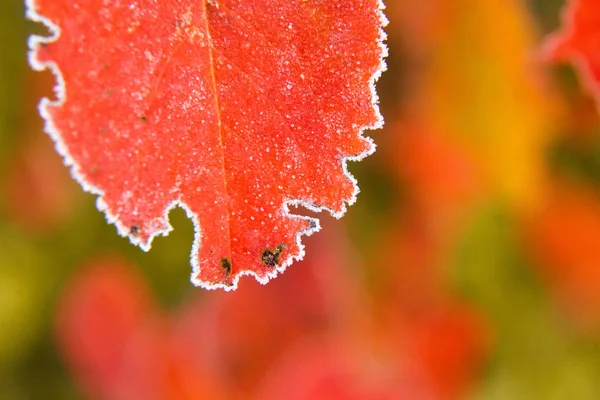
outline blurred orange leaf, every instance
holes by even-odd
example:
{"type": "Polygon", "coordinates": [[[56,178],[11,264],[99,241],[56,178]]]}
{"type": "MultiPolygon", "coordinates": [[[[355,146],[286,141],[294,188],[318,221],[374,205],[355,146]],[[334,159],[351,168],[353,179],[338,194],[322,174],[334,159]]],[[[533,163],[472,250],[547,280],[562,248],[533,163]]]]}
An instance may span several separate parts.
{"type": "Polygon", "coordinates": [[[574,320],[585,325],[600,327],[600,194],[588,189],[570,184],[557,187],[545,207],[530,221],[529,226],[531,248],[545,277],[574,320]]]}
{"type": "Polygon", "coordinates": [[[549,138],[548,132],[553,122],[553,111],[557,107],[552,93],[546,85],[541,66],[535,59],[536,32],[525,5],[519,0],[498,1],[494,0],[426,0],[415,3],[409,0],[402,0],[400,10],[408,9],[418,17],[406,16],[397,18],[405,25],[407,42],[414,42],[409,47],[413,70],[409,70],[413,92],[405,112],[410,120],[426,121],[428,130],[442,137],[442,141],[461,150],[465,160],[473,160],[490,194],[499,196],[516,209],[526,209],[537,203],[543,195],[545,180],[545,166],[544,151],[549,138]]]}

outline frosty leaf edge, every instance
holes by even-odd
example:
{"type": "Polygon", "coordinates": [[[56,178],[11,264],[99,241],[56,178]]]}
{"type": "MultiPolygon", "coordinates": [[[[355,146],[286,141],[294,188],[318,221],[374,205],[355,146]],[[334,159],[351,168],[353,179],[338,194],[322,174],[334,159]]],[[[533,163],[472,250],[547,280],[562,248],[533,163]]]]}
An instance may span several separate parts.
{"type": "Polygon", "coordinates": [[[195,285],[210,289],[220,288],[231,290],[236,288],[240,276],[253,275],[260,283],[264,284],[281,272],[295,260],[303,259],[304,247],[301,242],[301,237],[320,230],[319,221],[314,218],[290,213],[290,206],[302,206],[312,211],[318,212],[326,210],[336,218],[340,218],[346,211],[346,206],[354,203],[359,190],[356,180],[347,169],[347,161],[358,161],[374,152],[375,146],[371,139],[362,136],[365,129],[379,129],[384,123],[379,111],[375,83],[386,68],[384,59],[387,54],[387,48],[384,43],[386,36],[382,28],[388,23],[383,13],[384,5],[378,0],[379,30],[379,37],[377,41],[381,54],[379,67],[368,80],[371,94],[371,104],[378,120],[372,125],[355,125],[359,135],[369,142],[369,148],[360,154],[351,156],[341,156],[341,163],[344,174],[354,187],[351,199],[344,199],[341,209],[337,211],[324,206],[320,206],[303,199],[284,199],[282,206],[282,214],[287,217],[308,221],[307,228],[297,232],[295,239],[299,252],[286,254],[275,267],[263,277],[250,270],[243,270],[236,274],[231,283],[208,282],[197,279],[200,271],[197,255],[201,245],[202,237],[201,225],[197,214],[184,202],[180,199],[172,201],[164,210],[165,227],[152,232],[146,242],[142,241],[129,226],[124,225],[108,208],[103,198],[104,191],[93,185],[84,177],[78,164],[71,155],[51,117],[48,108],[62,106],[66,100],[66,86],[61,70],[54,61],[42,62],[37,58],[37,52],[40,47],[59,40],[61,28],[36,11],[36,0],[26,0],[28,18],[45,25],[49,30],[51,35],[47,37],[32,35],[29,40],[29,62],[34,69],[40,71],[48,69],[56,76],[57,84],[54,88],[56,99],[43,98],[39,106],[39,111],[45,122],[45,130],[53,140],[58,153],[62,156],[65,164],[70,167],[71,174],[84,190],[97,195],[97,208],[104,213],[108,222],[116,225],[118,233],[122,236],[127,236],[132,243],[139,246],[145,251],[149,250],[153,238],[158,235],[166,235],[173,229],[168,220],[168,213],[176,206],[182,207],[195,226],[194,242],[191,254],[192,274],[192,281],[195,285]]]}
{"type": "Polygon", "coordinates": [[[576,0],[567,2],[562,9],[560,13],[560,19],[561,25],[558,30],[550,34],[543,42],[541,48],[541,54],[544,59],[555,62],[563,62],[568,61],[574,66],[577,72],[583,88],[600,104],[600,87],[594,74],[592,64],[584,52],[573,47],[574,38],[577,33],[577,14],[580,13],[581,1],[576,0]]]}

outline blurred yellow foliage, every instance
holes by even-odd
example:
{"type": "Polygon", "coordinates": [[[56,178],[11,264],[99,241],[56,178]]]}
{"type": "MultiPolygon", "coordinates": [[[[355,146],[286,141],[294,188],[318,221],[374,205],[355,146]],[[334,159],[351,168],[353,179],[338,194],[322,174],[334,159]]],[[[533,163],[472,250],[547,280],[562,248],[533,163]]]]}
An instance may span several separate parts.
{"type": "Polygon", "coordinates": [[[424,83],[419,95],[420,112],[428,118],[434,126],[471,154],[483,171],[489,189],[499,195],[513,207],[522,210],[533,206],[539,202],[545,187],[545,152],[552,130],[558,105],[545,79],[536,48],[538,34],[523,3],[516,0],[451,0],[452,6],[439,7],[440,16],[436,19],[443,28],[437,29],[430,48],[426,48],[428,69],[423,78],[424,83]]]}

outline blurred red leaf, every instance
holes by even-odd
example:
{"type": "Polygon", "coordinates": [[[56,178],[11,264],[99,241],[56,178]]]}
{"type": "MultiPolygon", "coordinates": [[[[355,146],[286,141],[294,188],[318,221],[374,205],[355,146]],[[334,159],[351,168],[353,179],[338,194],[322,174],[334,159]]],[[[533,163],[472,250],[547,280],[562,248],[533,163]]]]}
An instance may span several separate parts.
{"type": "Polygon", "coordinates": [[[550,36],[546,41],[544,51],[549,58],[558,61],[568,60],[575,64],[587,89],[593,94],[597,101],[600,101],[600,3],[596,0],[570,0],[563,11],[562,26],[558,32],[550,36]]]}
{"type": "Polygon", "coordinates": [[[174,399],[178,400],[217,399],[222,395],[217,383],[204,365],[194,362],[199,356],[190,352],[189,342],[183,346],[171,332],[169,323],[156,306],[142,277],[123,260],[114,257],[96,258],[84,266],[81,272],[69,283],[56,319],[59,344],[63,354],[74,375],[90,397],[105,400],[131,400],[174,399]]]}
{"type": "Polygon", "coordinates": [[[120,259],[107,258],[96,260],[86,267],[82,273],[74,279],[62,302],[57,321],[59,341],[67,359],[86,390],[94,397],[105,399],[156,399],[163,389],[158,378],[159,372],[166,360],[161,354],[163,350],[158,344],[159,340],[161,319],[153,308],[151,297],[140,276],[120,259]]]}
{"type": "Polygon", "coordinates": [[[600,196],[592,191],[571,185],[565,185],[558,188],[543,209],[529,223],[529,238],[532,252],[538,262],[544,276],[573,319],[584,326],[600,328],[600,246],[600,196]]]}
{"type": "Polygon", "coordinates": [[[147,250],[154,236],[170,232],[167,211],[178,205],[186,209],[196,226],[196,239],[192,255],[193,283],[207,287],[235,288],[240,275],[252,273],[263,284],[304,253],[299,237],[319,230],[317,220],[288,213],[288,205],[299,204],[340,217],[359,191],[346,169],[346,160],[357,160],[374,151],[373,143],[361,135],[364,129],[381,126],[373,84],[382,69],[384,19],[379,0],[332,0],[318,2],[215,0],[194,2],[137,0],[124,3],[88,0],[84,2],[29,0],[29,17],[50,26],[53,38],[32,37],[30,63],[37,69],[51,68],[59,78],[58,101],[43,100],[40,109],[51,135],[83,188],[100,195],[98,204],[120,233],[147,250]]]}
{"type": "Polygon", "coordinates": [[[359,350],[342,341],[322,338],[313,338],[300,344],[283,355],[261,384],[256,399],[267,400],[285,399],[294,400],[360,400],[427,399],[395,377],[392,371],[387,370],[375,360],[361,357],[359,350]]]}
{"type": "Polygon", "coordinates": [[[348,400],[357,399],[436,400],[461,398],[472,381],[487,351],[487,332],[479,317],[466,307],[449,308],[423,316],[420,320],[411,322],[400,331],[391,331],[396,334],[396,338],[368,337],[356,342],[340,335],[316,336],[308,339],[289,349],[270,370],[261,384],[256,399],[280,399],[309,400],[332,399],[348,400]]]}
{"type": "Polygon", "coordinates": [[[425,387],[431,388],[434,398],[445,399],[460,398],[474,380],[480,366],[488,352],[490,341],[488,329],[480,316],[467,306],[446,304],[440,309],[422,316],[409,327],[405,345],[408,353],[408,357],[417,375],[421,375],[425,387]]]}

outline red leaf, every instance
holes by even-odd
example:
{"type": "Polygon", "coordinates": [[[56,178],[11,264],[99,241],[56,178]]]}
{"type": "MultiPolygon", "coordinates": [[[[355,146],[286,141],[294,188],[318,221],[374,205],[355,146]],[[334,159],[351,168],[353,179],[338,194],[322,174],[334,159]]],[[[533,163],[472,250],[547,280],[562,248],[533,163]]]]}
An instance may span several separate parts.
{"type": "Polygon", "coordinates": [[[410,328],[407,340],[407,350],[414,372],[421,375],[422,381],[426,382],[425,386],[431,389],[436,398],[444,399],[459,398],[475,380],[478,370],[487,354],[491,339],[484,321],[475,311],[466,306],[459,304],[455,304],[436,310],[414,322],[410,328]]]}
{"type": "Polygon", "coordinates": [[[191,341],[182,342],[173,326],[173,319],[164,315],[154,304],[150,290],[143,278],[127,261],[117,257],[97,257],[80,268],[78,274],[67,285],[56,317],[57,333],[60,350],[72,373],[88,398],[108,400],[125,399],[135,400],[140,399],[146,400],[171,399],[176,400],[233,398],[221,393],[225,391],[214,374],[214,364],[204,365],[198,357],[204,352],[197,344],[199,338],[207,334],[205,328],[188,333],[188,337],[194,336],[196,342],[191,341]]]}
{"type": "Polygon", "coordinates": [[[394,376],[393,371],[386,370],[374,359],[366,357],[355,347],[333,336],[308,338],[284,353],[280,359],[267,373],[255,398],[263,400],[279,399],[300,400],[377,400],[428,399],[420,389],[394,376]]]}
{"type": "Polygon", "coordinates": [[[290,214],[289,205],[301,205],[315,211],[325,210],[340,218],[359,192],[346,167],[346,160],[359,160],[375,150],[371,140],[362,136],[363,129],[381,127],[382,120],[375,103],[374,83],[382,70],[384,18],[379,0],[333,0],[314,2],[280,0],[138,1],[125,2],[29,0],[28,18],[45,23],[54,34],[51,38],[32,37],[30,61],[35,69],[50,68],[59,78],[58,101],[43,100],[39,109],[48,124],[46,128],[83,188],[99,195],[98,206],[124,235],[147,251],[154,236],[170,232],[167,213],[176,205],[184,208],[197,227],[192,257],[194,283],[209,288],[235,289],[240,275],[253,274],[263,284],[304,253],[299,237],[319,230],[317,219],[290,214]]]}
{"type": "Polygon", "coordinates": [[[571,0],[563,13],[563,25],[560,31],[551,36],[547,41],[544,50],[548,57],[556,61],[568,60],[574,63],[581,75],[585,86],[593,94],[597,101],[600,101],[600,3],[596,0],[571,0]]]}
{"type": "Polygon", "coordinates": [[[162,335],[161,331],[162,319],[154,310],[151,294],[141,278],[125,261],[115,257],[96,259],[83,268],[81,273],[70,283],[60,305],[57,320],[57,329],[60,346],[70,367],[81,383],[84,389],[93,397],[104,399],[150,399],[161,398],[155,394],[162,391],[162,383],[159,379],[163,363],[162,348],[156,343],[162,335]]]}

